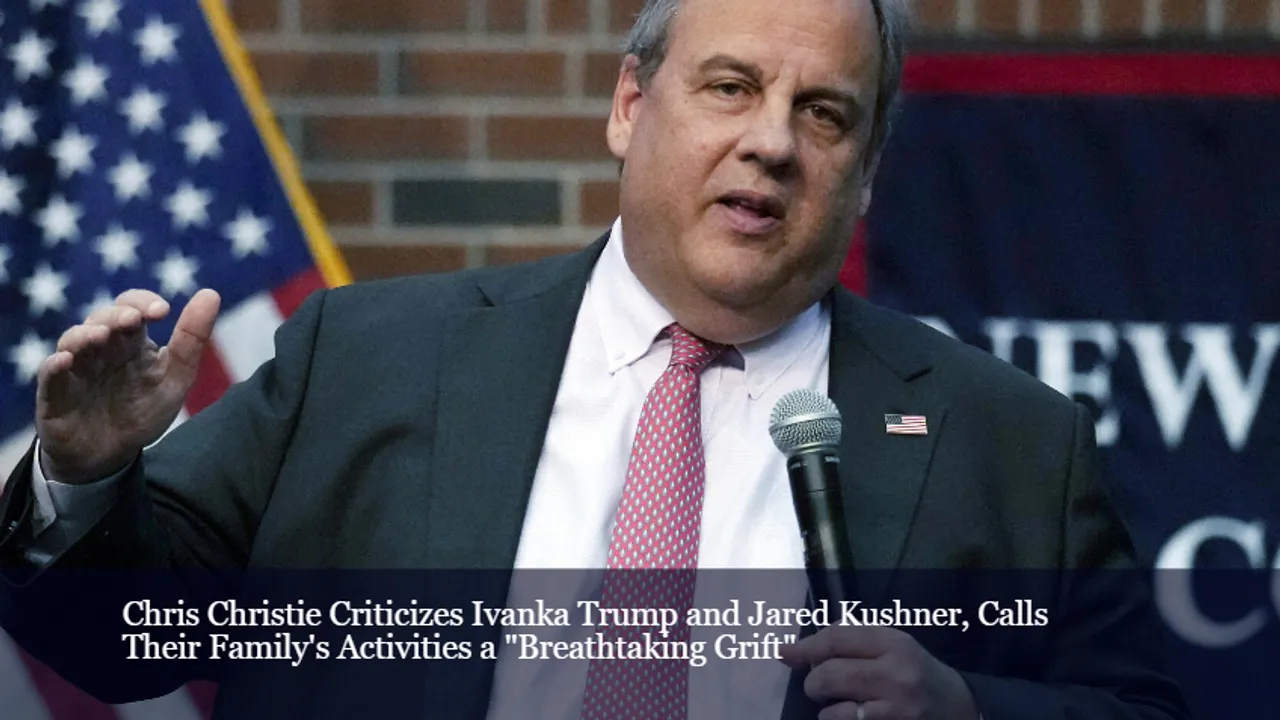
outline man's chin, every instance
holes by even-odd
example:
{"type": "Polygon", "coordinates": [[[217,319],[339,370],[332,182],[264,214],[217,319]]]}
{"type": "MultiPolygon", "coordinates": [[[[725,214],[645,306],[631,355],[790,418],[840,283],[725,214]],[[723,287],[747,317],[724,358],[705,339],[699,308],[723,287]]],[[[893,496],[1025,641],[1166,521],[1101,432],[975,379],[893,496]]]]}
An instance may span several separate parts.
{"type": "Polygon", "coordinates": [[[698,284],[703,295],[717,304],[726,308],[743,311],[766,307],[775,302],[778,288],[776,284],[763,281],[765,276],[753,273],[729,273],[719,272],[703,278],[698,284]]]}

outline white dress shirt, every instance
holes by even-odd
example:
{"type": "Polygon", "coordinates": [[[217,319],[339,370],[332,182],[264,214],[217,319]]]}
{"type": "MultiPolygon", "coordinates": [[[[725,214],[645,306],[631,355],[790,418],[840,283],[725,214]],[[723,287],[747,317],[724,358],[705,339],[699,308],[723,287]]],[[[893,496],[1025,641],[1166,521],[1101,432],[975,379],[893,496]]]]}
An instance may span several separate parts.
{"type": "MultiPolygon", "coordinates": [[[[516,560],[516,569],[604,568],[635,432],[646,396],[670,362],[671,342],[656,337],[674,319],[630,271],[624,256],[621,224],[618,220],[590,278],[576,322],[529,501],[516,560]]],[[[827,394],[830,311],[817,304],[771,335],[725,353],[701,374],[701,407],[706,476],[698,568],[802,570],[803,548],[783,458],[768,436],[769,416],[778,399],[798,387],[827,394]]],[[[499,656],[490,720],[536,717],[577,720],[588,662],[537,662],[514,660],[506,645],[499,656]]],[[[691,673],[688,717],[779,718],[788,677],[787,668],[777,661],[716,661],[691,673]]],[[[530,607],[549,592],[546,573],[518,573],[507,602],[512,607],[530,607]]],[[[559,606],[573,607],[577,600],[599,598],[598,575],[564,573],[556,579],[581,580],[556,589],[559,606]]],[[[699,583],[695,606],[721,608],[734,592],[727,582],[760,580],[764,574],[719,573],[713,582],[716,599],[699,583]]],[[[804,606],[806,586],[802,574],[770,573],[770,579],[792,579],[769,590],[770,602],[789,607],[804,606]]],[[[538,629],[542,640],[580,640],[593,632],[589,627],[538,629]]],[[[697,628],[692,638],[710,643],[722,630],[697,628]]],[[[763,599],[758,581],[743,595],[763,599]]]]}
{"type": "MultiPolygon", "coordinates": [[[[646,395],[670,362],[671,341],[657,336],[674,318],[633,275],[623,255],[621,220],[617,222],[591,276],[580,307],[530,497],[515,563],[517,571],[604,567],[636,429],[646,395]]],[[[802,570],[803,548],[783,458],[768,436],[768,418],[777,400],[797,387],[827,393],[830,311],[818,303],[773,334],[725,353],[701,374],[701,410],[706,473],[698,568],[802,570]]],[[[489,720],[527,718],[578,720],[587,661],[536,662],[515,659],[515,647],[501,645],[489,720]]],[[[777,661],[716,662],[691,672],[689,717],[779,718],[789,673],[777,661]]],[[[114,498],[114,478],[79,487],[46,482],[37,463],[33,474],[39,534],[29,558],[45,560],[56,557],[105,514],[114,498]]],[[[598,599],[598,575],[563,573],[582,581],[561,583],[550,597],[544,573],[517,573],[507,602],[510,607],[533,607],[540,598],[552,605],[573,608],[577,600],[598,599]]],[[[804,606],[804,576],[795,572],[771,590],[772,603],[794,607],[804,606]]],[[[542,640],[579,640],[594,632],[588,627],[536,629],[542,640]]],[[[719,581],[711,599],[700,583],[695,605],[721,607],[734,592],[719,581]]],[[[695,628],[693,639],[711,642],[721,629],[695,628]]]]}

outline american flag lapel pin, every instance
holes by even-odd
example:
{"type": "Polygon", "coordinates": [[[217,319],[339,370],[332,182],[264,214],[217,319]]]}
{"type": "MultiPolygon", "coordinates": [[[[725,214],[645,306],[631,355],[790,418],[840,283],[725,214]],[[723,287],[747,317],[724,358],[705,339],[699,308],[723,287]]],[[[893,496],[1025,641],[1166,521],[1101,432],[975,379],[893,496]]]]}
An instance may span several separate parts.
{"type": "Polygon", "coordinates": [[[886,433],[892,435],[928,435],[926,416],[921,415],[887,414],[884,416],[886,433]]]}

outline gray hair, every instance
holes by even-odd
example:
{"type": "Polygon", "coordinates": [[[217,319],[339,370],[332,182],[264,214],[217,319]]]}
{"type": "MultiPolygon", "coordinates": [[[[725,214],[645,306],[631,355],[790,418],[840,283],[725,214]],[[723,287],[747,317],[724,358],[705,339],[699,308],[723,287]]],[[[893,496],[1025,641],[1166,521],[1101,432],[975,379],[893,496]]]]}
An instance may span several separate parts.
{"type": "MultiPolygon", "coordinates": [[[[905,37],[909,23],[908,8],[902,0],[870,0],[877,18],[881,66],[870,142],[871,158],[879,152],[889,135],[891,113],[901,86],[905,52],[905,37]]],[[[624,53],[637,56],[639,63],[636,71],[637,81],[641,89],[646,88],[666,57],[670,25],[676,14],[680,0],[647,0],[643,8],[637,16],[626,42],[624,53]]]]}

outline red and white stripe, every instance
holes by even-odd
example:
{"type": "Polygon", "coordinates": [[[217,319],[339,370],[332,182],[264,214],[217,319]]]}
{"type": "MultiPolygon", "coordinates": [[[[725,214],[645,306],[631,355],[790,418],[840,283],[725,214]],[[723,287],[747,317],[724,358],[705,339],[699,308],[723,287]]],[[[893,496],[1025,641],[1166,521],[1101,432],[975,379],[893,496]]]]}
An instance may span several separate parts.
{"type": "MultiPolygon", "coordinates": [[[[112,706],[101,703],[70,684],[16,646],[4,632],[0,630],[0,716],[6,720],[200,720],[211,716],[216,687],[208,683],[193,683],[166,696],[143,702],[112,706]]],[[[174,427],[217,400],[232,384],[248,379],[259,366],[274,355],[274,333],[310,293],[326,285],[317,271],[305,272],[271,292],[259,293],[232,307],[224,308],[215,327],[213,339],[203,357],[196,382],[174,427]]],[[[33,427],[0,441],[0,484],[30,446],[35,431],[33,427]]]]}

